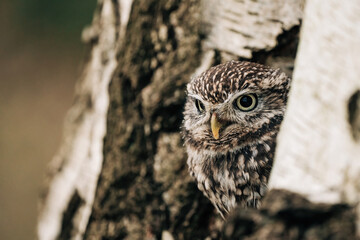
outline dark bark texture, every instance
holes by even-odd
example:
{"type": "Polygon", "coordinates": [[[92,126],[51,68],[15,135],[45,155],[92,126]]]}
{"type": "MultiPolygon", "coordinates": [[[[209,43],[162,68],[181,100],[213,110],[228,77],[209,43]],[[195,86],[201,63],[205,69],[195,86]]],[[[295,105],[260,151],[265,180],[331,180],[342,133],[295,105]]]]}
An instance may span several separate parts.
{"type": "Polygon", "coordinates": [[[210,222],[213,217],[213,208],[197,189],[187,172],[186,157],[179,134],[185,93],[185,86],[200,61],[201,49],[201,37],[199,5],[198,1],[169,1],[134,1],[123,46],[118,53],[118,67],[109,87],[110,95],[110,102],[107,125],[107,135],[105,139],[103,168],[99,179],[93,211],[86,233],[85,239],[160,239],[164,230],[168,230],[178,239],[201,239],[208,235],[210,222]]]}
{"type": "Polygon", "coordinates": [[[315,204],[310,202],[300,195],[283,190],[273,190],[268,193],[264,199],[263,205],[260,210],[248,209],[238,209],[228,220],[223,230],[223,239],[246,239],[250,240],[261,239],[329,239],[357,239],[356,232],[356,208],[343,204],[315,204]]]}
{"type": "MultiPolygon", "coordinates": [[[[183,106],[185,99],[185,86],[201,62],[201,58],[204,51],[203,41],[207,33],[208,25],[201,20],[201,7],[199,1],[191,0],[134,0],[123,45],[117,52],[118,66],[109,86],[110,100],[107,122],[107,132],[104,142],[104,159],[103,166],[99,179],[93,209],[85,235],[85,239],[202,239],[208,238],[219,239],[223,222],[210,203],[197,188],[187,171],[186,155],[180,134],[183,106]]],[[[261,50],[255,51],[251,60],[281,68],[291,74],[297,46],[299,28],[298,25],[278,36],[278,46],[269,51],[261,50]]],[[[212,66],[223,61],[221,51],[214,49],[215,54],[212,61],[212,66]]]]}

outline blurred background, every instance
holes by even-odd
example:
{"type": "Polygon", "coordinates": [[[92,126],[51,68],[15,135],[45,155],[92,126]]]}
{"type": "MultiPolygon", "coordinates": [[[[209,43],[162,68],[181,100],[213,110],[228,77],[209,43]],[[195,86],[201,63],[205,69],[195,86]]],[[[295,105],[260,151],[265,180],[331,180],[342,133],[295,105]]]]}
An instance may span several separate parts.
{"type": "Polygon", "coordinates": [[[47,164],[55,153],[60,143],[62,131],[62,126],[65,114],[71,105],[74,91],[74,85],[81,72],[82,59],[85,54],[85,47],[80,40],[81,32],[83,28],[91,23],[92,17],[96,4],[96,0],[0,0],[0,7],[0,239],[34,239],[37,214],[37,200],[47,164]]]}

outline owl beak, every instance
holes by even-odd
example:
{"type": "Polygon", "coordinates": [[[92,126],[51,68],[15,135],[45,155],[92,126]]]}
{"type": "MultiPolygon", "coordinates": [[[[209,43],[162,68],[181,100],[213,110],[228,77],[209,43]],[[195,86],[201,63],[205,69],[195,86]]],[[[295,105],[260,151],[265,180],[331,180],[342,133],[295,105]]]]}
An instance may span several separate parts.
{"type": "Polygon", "coordinates": [[[222,125],[219,121],[217,117],[216,113],[213,113],[211,119],[211,128],[213,135],[216,140],[219,139],[219,133],[220,129],[222,126],[222,125]]]}

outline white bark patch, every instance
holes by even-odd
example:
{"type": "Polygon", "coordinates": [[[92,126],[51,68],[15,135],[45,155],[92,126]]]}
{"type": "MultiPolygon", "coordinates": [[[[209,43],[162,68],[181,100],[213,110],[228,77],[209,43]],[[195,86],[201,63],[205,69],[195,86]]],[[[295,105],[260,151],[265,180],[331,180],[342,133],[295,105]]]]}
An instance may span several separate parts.
{"type": "Polygon", "coordinates": [[[110,0],[102,0],[103,7],[99,16],[95,16],[93,25],[83,33],[83,38],[90,40],[98,37],[98,43],[93,47],[90,60],[85,67],[83,76],[76,87],[76,100],[65,119],[64,139],[59,151],[51,162],[50,169],[50,182],[39,216],[37,233],[40,240],[56,239],[60,233],[64,213],[74,192],[78,192],[84,203],[76,212],[73,220],[72,239],[82,239],[91,213],[97,183],[103,160],[103,141],[106,131],[106,119],[109,102],[108,87],[111,78],[117,65],[116,54],[117,33],[121,32],[120,37],[124,36],[132,1],[126,0],[120,1],[121,25],[116,27],[115,5],[110,0]]]}
{"type": "Polygon", "coordinates": [[[300,20],[302,16],[302,10],[303,0],[274,0],[270,1],[266,0],[226,0],[222,1],[214,0],[203,1],[204,15],[204,20],[206,24],[210,26],[210,32],[206,43],[208,47],[216,49],[242,57],[251,59],[253,51],[260,50],[272,50],[277,44],[276,40],[279,35],[295,26],[300,24],[300,20]]]}
{"type": "Polygon", "coordinates": [[[343,202],[352,204],[360,201],[360,143],[354,140],[348,118],[348,105],[350,97],[360,88],[360,1],[356,0],[341,1],[333,0],[308,0],[305,11],[304,21],[291,91],[286,115],[279,135],[275,161],[270,180],[270,187],[285,189],[301,194],[316,202],[334,203],[343,202]]]}

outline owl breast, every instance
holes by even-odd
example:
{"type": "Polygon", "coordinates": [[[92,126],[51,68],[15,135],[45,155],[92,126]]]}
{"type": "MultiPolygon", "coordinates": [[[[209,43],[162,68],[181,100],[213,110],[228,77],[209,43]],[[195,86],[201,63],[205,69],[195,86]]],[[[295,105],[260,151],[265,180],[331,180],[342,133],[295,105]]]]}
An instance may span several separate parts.
{"type": "Polygon", "coordinates": [[[186,149],[193,154],[189,154],[188,163],[190,174],[196,179],[198,187],[210,200],[224,218],[238,203],[244,207],[259,207],[261,198],[266,192],[266,186],[270,173],[275,146],[275,142],[272,138],[276,138],[276,132],[271,138],[266,141],[260,141],[256,144],[220,154],[215,152],[207,151],[198,151],[190,148],[186,149]]]}

